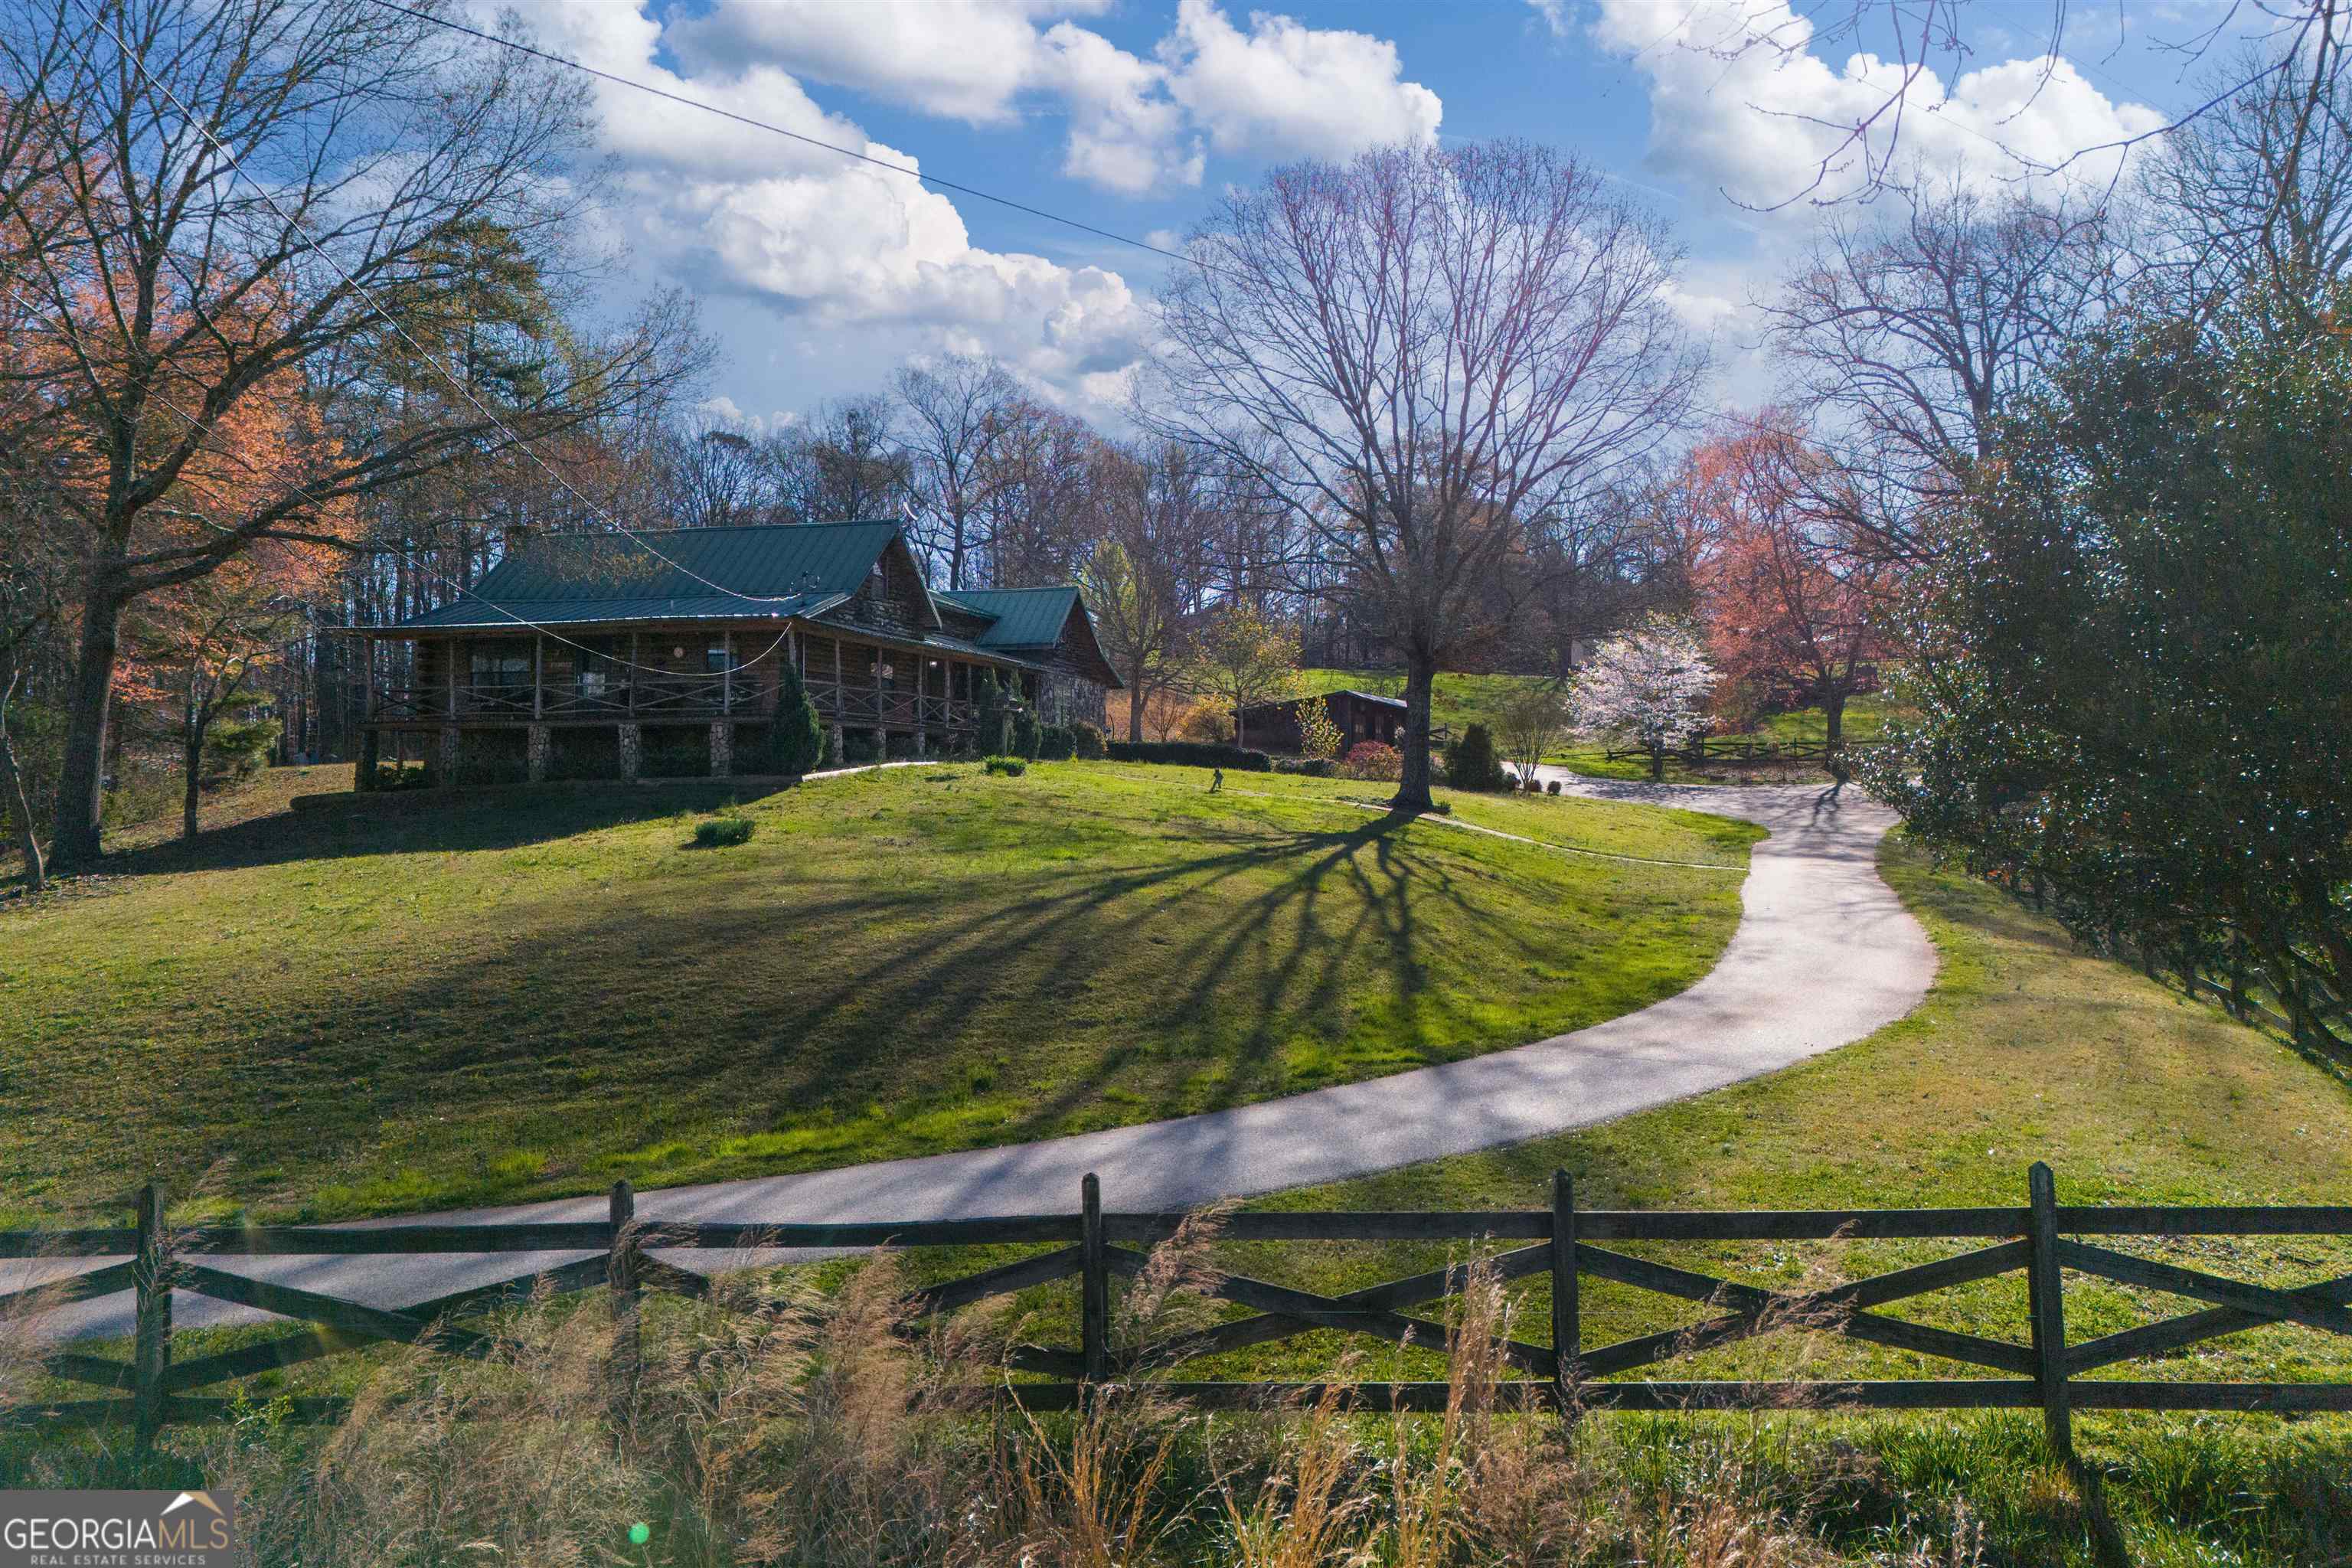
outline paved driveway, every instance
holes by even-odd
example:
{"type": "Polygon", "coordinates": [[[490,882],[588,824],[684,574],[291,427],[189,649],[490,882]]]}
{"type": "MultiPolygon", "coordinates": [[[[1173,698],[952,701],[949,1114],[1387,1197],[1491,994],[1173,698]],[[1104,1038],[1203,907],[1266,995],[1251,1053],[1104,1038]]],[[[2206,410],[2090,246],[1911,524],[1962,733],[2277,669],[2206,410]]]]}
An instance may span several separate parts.
{"type": "MultiPolygon", "coordinates": [[[[1874,851],[1895,817],[1851,789],[1839,800],[1822,786],[1660,786],[1589,780],[1548,769],[1579,795],[1741,816],[1770,830],[1753,850],[1739,926],[1716,967],[1685,992],[1633,1014],[1514,1049],[1209,1114],[1004,1148],[640,1194],[640,1219],[771,1223],[965,1217],[1075,1210],[1082,1173],[1100,1172],[1108,1208],[1167,1210],[1359,1175],[1579,1128],[1769,1072],[1865,1037],[1916,1005],[1934,977],[1935,955],[1924,931],[1874,871],[1874,851]]],[[[217,1259],[220,1265],[388,1309],[513,1276],[578,1254],[217,1259]]],[[[432,1215],[438,1222],[604,1218],[605,1201],[592,1197],[432,1215]]],[[[69,1336],[129,1332],[128,1294],[61,1310],[54,1330],[69,1336]]],[[[184,1294],[175,1299],[175,1321],[191,1325],[252,1317],[252,1312],[184,1294]]]]}

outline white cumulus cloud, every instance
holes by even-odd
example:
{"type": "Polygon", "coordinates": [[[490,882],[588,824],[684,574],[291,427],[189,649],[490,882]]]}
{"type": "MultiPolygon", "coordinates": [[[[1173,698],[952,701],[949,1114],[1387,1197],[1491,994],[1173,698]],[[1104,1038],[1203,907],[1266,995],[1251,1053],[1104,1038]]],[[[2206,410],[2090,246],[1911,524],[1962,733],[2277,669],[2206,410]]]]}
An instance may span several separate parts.
{"type": "Polygon", "coordinates": [[[760,65],[863,92],[919,112],[983,127],[1012,122],[1030,101],[1045,104],[1067,119],[1063,174],[1127,195],[1201,183],[1207,149],[1275,156],[1343,156],[1378,142],[1430,141],[1443,109],[1433,91],[1404,79],[1394,45],[1360,31],[1311,27],[1286,16],[1254,11],[1244,32],[1212,0],[1183,0],[1171,30],[1144,58],[1074,20],[1103,10],[1108,0],[928,0],[920,5],[869,0],[722,0],[705,15],[682,20],[670,28],[669,44],[697,70],[747,71],[760,65]]]}
{"type": "Polygon", "coordinates": [[[734,110],[879,161],[881,167],[761,132],[614,83],[597,87],[605,142],[619,166],[610,223],[642,275],[692,282],[709,305],[732,357],[745,365],[834,363],[853,372],[832,379],[870,384],[904,354],[947,349],[992,353],[1054,395],[1080,401],[1103,376],[1118,376],[1139,356],[1150,330],[1149,313],[1119,274],[1097,266],[1066,267],[1042,257],[975,247],[953,200],[915,180],[916,158],[867,137],[854,121],[818,108],[793,77],[768,61],[684,78],[656,63],[663,30],[631,0],[532,0],[522,10],[550,46],[596,68],[734,110]],[[763,339],[744,329],[763,320],[771,325],[763,339]]]}
{"type": "Polygon", "coordinates": [[[1308,27],[1287,16],[1255,11],[1244,34],[1213,0],[1181,0],[1176,28],[1157,50],[1170,72],[1170,89],[1222,152],[1343,157],[1371,145],[1394,142],[1426,143],[1435,138],[1442,113],[1442,101],[1430,89],[1404,80],[1394,44],[1361,32],[1308,27]]]}
{"type": "Polygon", "coordinates": [[[1892,150],[1897,173],[1917,165],[1975,179],[2103,183],[2113,174],[2121,152],[2079,155],[2158,129],[2166,117],[2146,105],[2113,102],[2068,60],[2012,59],[1945,79],[1924,70],[1904,89],[1904,66],[1863,51],[1833,63],[1812,52],[1813,24],[1785,0],[1680,0],[1669,10],[1646,0],[1600,0],[1595,32],[1603,45],[1630,55],[1651,86],[1650,163],[1752,206],[1770,207],[1801,196],[1809,204],[1853,195],[1866,181],[1873,159],[1892,150]],[[1869,120],[1903,89],[1902,112],[1881,114],[1866,146],[1848,144],[1850,129],[1869,120]]]}

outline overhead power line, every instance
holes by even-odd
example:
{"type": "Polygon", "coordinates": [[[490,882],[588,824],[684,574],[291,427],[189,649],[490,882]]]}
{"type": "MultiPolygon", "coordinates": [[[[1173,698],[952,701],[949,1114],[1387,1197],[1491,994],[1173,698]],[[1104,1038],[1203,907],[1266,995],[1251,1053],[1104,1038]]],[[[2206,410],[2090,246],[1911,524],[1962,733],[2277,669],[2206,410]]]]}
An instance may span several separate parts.
{"type": "Polygon", "coordinates": [[[266,184],[251,176],[240,160],[180,98],[168,83],[156,79],[104,16],[93,8],[90,19],[114,41],[118,49],[143,81],[161,93],[184,120],[227,163],[235,175],[247,181],[301,243],[328,264],[359,297],[367,302],[392,330],[513,446],[559,486],[637,546],[678,573],[724,596],[759,604],[783,603],[798,595],[754,595],[733,590],[686,567],[649,543],[608,510],[579,489],[541,457],[430,350],[417,341],[383,304],[376,295],[311,237],[299,221],[283,206],[266,184]]]}
{"type": "Polygon", "coordinates": [[[1160,257],[1213,270],[1223,270],[1200,258],[973,186],[928,174],[647,83],[609,72],[553,53],[389,0],[373,0],[380,6],[451,31],[688,107],[943,189],[982,200],[1160,257]]]}

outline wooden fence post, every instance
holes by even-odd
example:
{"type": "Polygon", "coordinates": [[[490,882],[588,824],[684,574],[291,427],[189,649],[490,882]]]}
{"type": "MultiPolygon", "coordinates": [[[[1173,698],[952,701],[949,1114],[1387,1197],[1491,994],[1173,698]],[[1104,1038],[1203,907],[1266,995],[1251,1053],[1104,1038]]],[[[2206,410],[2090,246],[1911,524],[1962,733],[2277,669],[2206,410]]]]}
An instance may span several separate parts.
{"type": "Polygon", "coordinates": [[[1090,1172],[1082,1178],[1082,1258],[1081,1287],[1083,1381],[1089,1388],[1105,1379],[1108,1369],[1108,1301],[1109,1289],[1107,1244],[1101,1209],[1100,1184],[1097,1175],[1090,1172]]]}
{"type": "Polygon", "coordinates": [[[607,1279],[614,1331],[611,1373],[612,1414],[616,1428],[625,1431],[633,1417],[640,1375],[642,1355],[639,1270],[639,1234],[635,1226],[634,1192],[631,1184],[624,1178],[614,1183],[610,1194],[609,1213],[613,1232],[607,1260],[607,1279]]]}
{"type": "Polygon", "coordinates": [[[142,1189],[137,1208],[138,1237],[133,1276],[135,1293],[133,1384],[134,1444],[142,1452],[151,1447],[164,1420],[172,1326],[171,1268],[163,1232],[163,1203],[159,1186],[152,1181],[142,1189]]]}
{"type": "Polygon", "coordinates": [[[2029,1170],[2031,1256],[2028,1271],[2030,1317],[2037,1380],[2042,1398],[2048,1442],[2055,1457],[2070,1468],[2074,1466],[2061,1272],[2056,1255],[2056,1204],[2053,1173],[2045,1163],[2036,1162],[2029,1170]]]}
{"type": "Polygon", "coordinates": [[[1555,1395],[1563,1416],[1572,1422],[1576,1415],[1577,1363],[1580,1350],[1580,1321],[1576,1244],[1575,1210],[1571,1179],[1564,1170],[1556,1170],[1552,1184],[1552,1232],[1550,1239],[1551,1295],[1551,1326],[1556,1362],[1554,1383],[1555,1395]]]}

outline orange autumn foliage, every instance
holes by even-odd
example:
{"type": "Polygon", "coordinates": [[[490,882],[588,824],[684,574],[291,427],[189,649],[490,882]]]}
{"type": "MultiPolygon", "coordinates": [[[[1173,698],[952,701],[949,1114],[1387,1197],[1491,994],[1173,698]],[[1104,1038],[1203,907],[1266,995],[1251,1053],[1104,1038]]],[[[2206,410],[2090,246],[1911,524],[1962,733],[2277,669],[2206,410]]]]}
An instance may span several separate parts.
{"type": "Polygon", "coordinates": [[[1875,688],[1877,661],[1887,652],[1877,617],[1887,584],[1884,568],[1855,545],[1853,500],[1790,417],[1770,410],[1697,447],[1686,460],[1680,483],[1685,566],[1702,613],[1711,657],[1723,675],[1722,700],[1748,710],[1725,718],[1749,721],[1767,704],[1822,707],[1830,719],[1833,740],[1845,700],[1875,688]]]}

